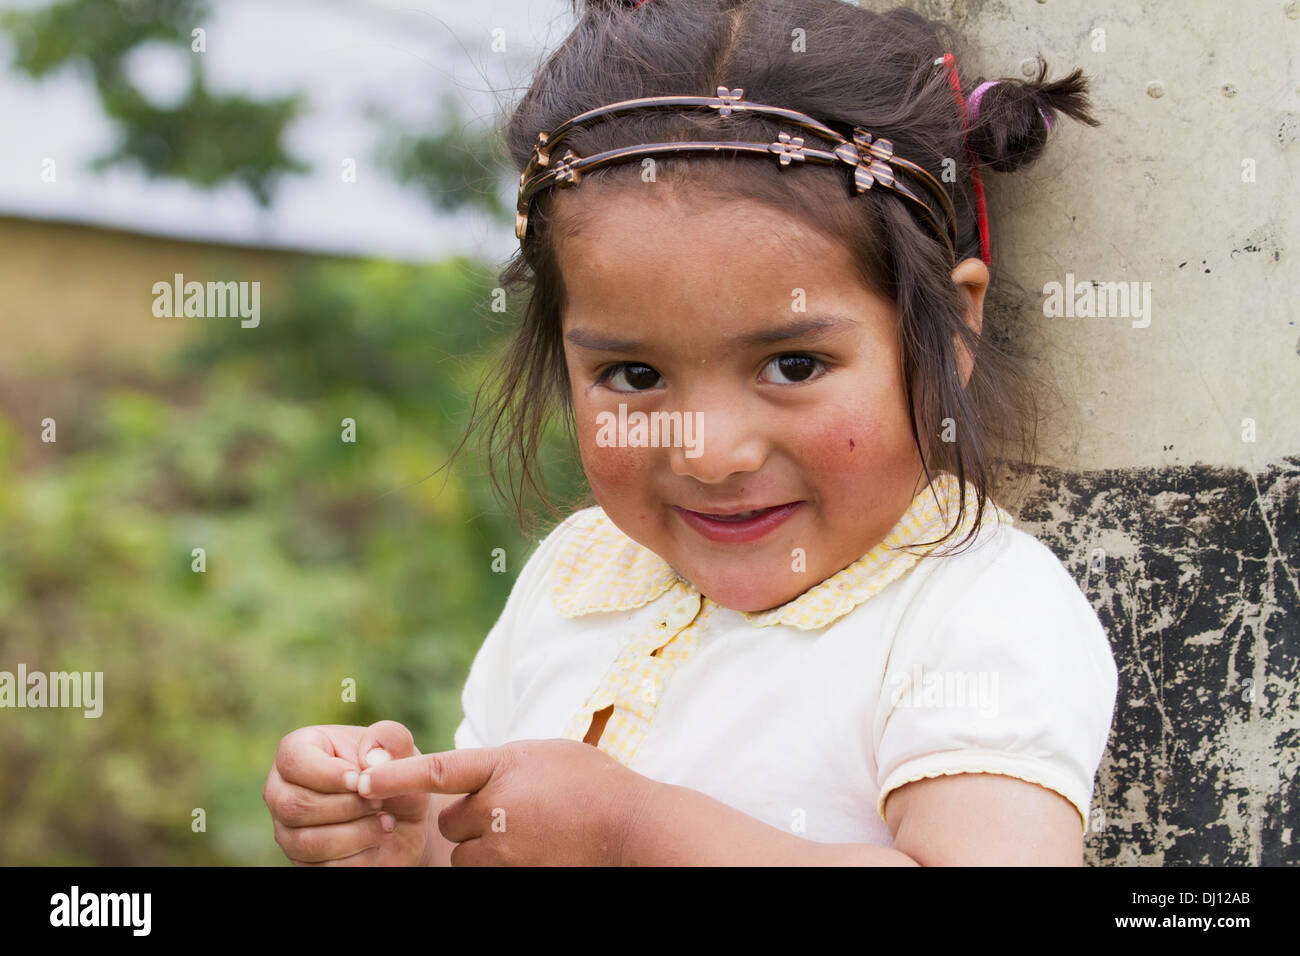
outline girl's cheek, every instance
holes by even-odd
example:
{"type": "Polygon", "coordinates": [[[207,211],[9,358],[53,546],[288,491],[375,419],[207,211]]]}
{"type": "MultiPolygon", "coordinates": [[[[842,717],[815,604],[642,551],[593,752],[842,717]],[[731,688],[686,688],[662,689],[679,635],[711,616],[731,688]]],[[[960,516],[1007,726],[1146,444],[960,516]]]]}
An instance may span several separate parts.
{"type": "Polygon", "coordinates": [[[585,473],[595,493],[603,488],[612,493],[616,489],[624,493],[646,482],[653,466],[653,457],[660,449],[619,446],[616,428],[601,425],[597,418],[603,415],[617,415],[618,396],[608,397],[609,393],[579,391],[574,397],[575,427],[579,445],[579,452],[585,473]],[[606,440],[606,444],[598,443],[598,436],[606,440]]]}
{"type": "Polygon", "coordinates": [[[645,453],[656,451],[651,449],[611,446],[603,446],[597,443],[598,428],[592,414],[590,423],[583,424],[582,418],[578,419],[580,457],[588,480],[593,488],[618,489],[628,488],[644,481],[648,466],[645,453]]]}
{"type": "Polygon", "coordinates": [[[880,514],[897,508],[900,497],[906,498],[917,466],[908,422],[862,405],[832,414],[801,430],[798,454],[805,477],[818,494],[825,519],[834,524],[847,526],[874,525],[881,521],[880,514]]]}
{"type": "Polygon", "coordinates": [[[883,458],[889,457],[888,449],[882,446],[889,443],[891,430],[888,423],[865,407],[837,409],[833,414],[809,422],[799,430],[799,455],[804,467],[810,474],[822,476],[829,480],[859,478],[884,464],[883,458]]]}

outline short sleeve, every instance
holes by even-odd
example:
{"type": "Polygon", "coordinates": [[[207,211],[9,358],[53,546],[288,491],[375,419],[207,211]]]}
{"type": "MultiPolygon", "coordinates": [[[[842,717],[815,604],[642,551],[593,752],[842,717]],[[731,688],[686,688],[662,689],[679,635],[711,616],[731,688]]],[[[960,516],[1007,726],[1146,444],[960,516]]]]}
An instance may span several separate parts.
{"type": "Polygon", "coordinates": [[[1078,809],[1085,834],[1095,774],[1107,745],[1117,691],[1118,674],[1110,644],[1096,614],[1063,565],[1045,545],[1021,531],[1008,529],[1006,546],[991,560],[967,564],[963,572],[935,574],[949,590],[934,600],[943,601],[942,610],[911,629],[900,627],[889,661],[877,719],[876,760],[881,786],[877,810],[883,820],[887,794],[904,784],[924,778],[968,772],[1004,773],[1060,793],[1078,809]]]}
{"type": "Polygon", "coordinates": [[[546,536],[525,561],[501,613],[474,658],[462,692],[463,719],[454,733],[454,749],[496,746],[502,744],[514,707],[514,699],[510,665],[519,640],[532,616],[531,610],[538,601],[546,599],[550,569],[569,522],[561,523],[546,536]]]}

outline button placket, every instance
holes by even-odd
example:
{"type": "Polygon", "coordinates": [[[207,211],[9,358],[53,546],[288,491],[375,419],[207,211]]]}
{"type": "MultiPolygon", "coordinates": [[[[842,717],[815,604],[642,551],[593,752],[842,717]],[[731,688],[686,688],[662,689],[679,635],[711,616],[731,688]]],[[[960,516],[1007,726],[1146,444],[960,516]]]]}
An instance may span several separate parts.
{"type": "Polygon", "coordinates": [[[687,590],[672,605],[665,616],[646,638],[646,647],[642,650],[642,654],[654,654],[657,650],[662,657],[665,648],[674,643],[679,634],[697,619],[702,605],[701,595],[691,590],[687,590]]]}
{"type": "Polygon", "coordinates": [[[614,703],[617,708],[649,724],[658,705],[659,699],[676,664],[657,658],[644,658],[636,672],[624,675],[624,679],[617,689],[614,703]]]}
{"type": "Polygon", "coordinates": [[[670,610],[663,624],[670,630],[676,631],[681,629],[694,620],[700,610],[701,604],[700,596],[696,594],[688,594],[677,601],[670,610]]]}
{"type": "Polygon", "coordinates": [[[604,727],[596,746],[626,765],[639,746],[653,720],[660,700],[672,675],[680,664],[692,656],[697,643],[696,625],[702,621],[703,597],[679,581],[679,595],[662,619],[641,636],[624,647],[578,714],[571,720],[566,735],[573,739],[584,739],[595,714],[613,704],[613,710],[604,727]]]}

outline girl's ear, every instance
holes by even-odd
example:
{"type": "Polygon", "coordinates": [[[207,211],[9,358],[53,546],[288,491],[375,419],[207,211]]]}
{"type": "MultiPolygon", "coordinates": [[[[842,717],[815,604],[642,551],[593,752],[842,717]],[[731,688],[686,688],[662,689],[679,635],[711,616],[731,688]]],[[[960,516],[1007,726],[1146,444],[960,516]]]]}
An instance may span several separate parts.
{"type": "MultiPolygon", "coordinates": [[[[988,268],[979,258],[966,258],[956,266],[951,275],[953,281],[962,291],[966,300],[965,321],[978,337],[982,333],[983,313],[983,303],[989,280],[988,268]]],[[[973,366],[973,358],[959,337],[955,337],[959,371],[963,388],[967,385],[973,366]]]]}

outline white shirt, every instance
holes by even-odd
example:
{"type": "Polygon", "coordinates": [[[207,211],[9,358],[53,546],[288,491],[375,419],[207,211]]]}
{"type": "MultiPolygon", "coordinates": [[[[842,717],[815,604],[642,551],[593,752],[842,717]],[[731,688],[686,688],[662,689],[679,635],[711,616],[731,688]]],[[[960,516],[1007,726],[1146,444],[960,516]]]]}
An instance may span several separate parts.
{"type": "Polygon", "coordinates": [[[777,609],[750,613],[724,608],[704,597],[657,555],[621,533],[598,506],[580,511],[555,528],[530,556],[472,666],[462,695],[465,717],[455,733],[456,748],[494,746],[513,740],[560,737],[583,740],[594,712],[616,705],[597,746],[651,779],[696,789],[774,826],[818,842],[894,843],[883,815],[885,796],[904,783],[941,774],[988,772],[1013,776],[1054,790],[1076,806],[1085,833],[1093,783],[1109,734],[1117,689],[1117,668],[1097,615],[1062,564],[1044,544],[1012,526],[1010,515],[992,503],[973,546],[950,555],[974,512],[974,488],[967,488],[968,520],[948,544],[917,558],[897,546],[937,538],[948,526],[935,500],[955,516],[956,478],[942,473],[931,492],[922,492],[888,537],[858,561],[777,609]]]}

